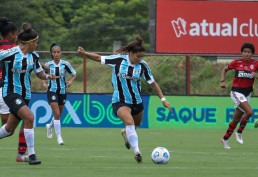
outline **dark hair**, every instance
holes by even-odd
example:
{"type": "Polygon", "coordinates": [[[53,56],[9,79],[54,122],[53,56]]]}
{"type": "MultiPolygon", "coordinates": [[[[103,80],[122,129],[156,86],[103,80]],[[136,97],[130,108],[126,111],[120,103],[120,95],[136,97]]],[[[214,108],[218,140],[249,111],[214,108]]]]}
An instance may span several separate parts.
{"type": "Polygon", "coordinates": [[[253,44],[251,43],[244,43],[241,48],[241,52],[243,52],[244,49],[247,48],[251,49],[253,55],[255,52],[255,48],[253,44]]]}
{"type": "Polygon", "coordinates": [[[28,41],[33,40],[38,38],[38,34],[33,28],[32,30],[32,26],[28,23],[23,23],[22,25],[22,29],[19,33],[18,36],[18,40],[22,42],[23,43],[27,42],[28,41]]]}
{"type": "Polygon", "coordinates": [[[50,47],[50,54],[53,60],[52,51],[55,46],[56,47],[60,48],[61,51],[61,46],[57,43],[52,43],[50,47]]]}
{"type": "Polygon", "coordinates": [[[7,19],[9,18],[4,17],[0,17],[0,31],[1,35],[3,38],[7,36],[9,33],[17,31],[17,29],[16,25],[15,25],[11,22],[7,19]]]}
{"type": "Polygon", "coordinates": [[[125,53],[130,52],[135,53],[140,52],[144,52],[145,50],[145,49],[142,44],[143,44],[143,40],[141,36],[139,35],[137,35],[135,39],[128,44],[128,45],[121,48],[117,50],[116,51],[116,52],[121,53],[125,53]]]}
{"type": "Polygon", "coordinates": [[[50,47],[50,52],[52,52],[52,49],[56,46],[60,48],[61,50],[61,46],[57,43],[52,43],[50,47]]]}

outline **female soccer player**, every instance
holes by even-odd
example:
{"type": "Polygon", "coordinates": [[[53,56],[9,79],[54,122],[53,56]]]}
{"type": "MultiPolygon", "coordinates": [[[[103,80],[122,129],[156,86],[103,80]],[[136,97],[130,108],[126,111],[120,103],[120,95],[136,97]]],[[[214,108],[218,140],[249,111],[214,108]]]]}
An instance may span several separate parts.
{"type": "Polygon", "coordinates": [[[37,157],[35,153],[34,144],[34,128],[33,130],[34,118],[33,114],[28,106],[31,97],[31,93],[30,80],[31,73],[33,70],[40,79],[53,79],[56,77],[53,75],[46,75],[39,62],[39,58],[38,54],[34,51],[37,45],[38,39],[38,34],[32,28],[30,24],[24,23],[22,26],[22,31],[18,35],[19,45],[10,49],[0,51],[0,60],[4,62],[5,68],[4,82],[3,91],[3,97],[5,102],[10,109],[10,114],[7,123],[3,125],[0,129],[0,139],[9,136],[13,134],[20,121],[23,120],[24,122],[24,132],[28,150],[29,160],[29,165],[36,165],[42,163],[37,157]]]}
{"type": "Polygon", "coordinates": [[[142,163],[142,156],[138,144],[138,136],[136,132],[136,127],[140,125],[142,120],[143,114],[143,101],[140,94],[141,90],[141,84],[140,82],[141,78],[144,78],[156,92],[160,98],[163,105],[171,111],[173,111],[169,103],[165,98],[159,86],[155,80],[149,67],[147,63],[142,59],[145,53],[145,49],[142,44],[143,40],[139,35],[135,39],[126,46],[116,51],[121,54],[106,56],[101,56],[97,54],[84,51],[82,47],[77,48],[79,52],[96,61],[102,64],[106,64],[112,67],[112,83],[114,90],[112,100],[112,104],[114,113],[122,120],[125,125],[125,131],[121,131],[125,139],[125,144],[128,149],[131,147],[133,148],[135,159],[138,163],[142,163]]]}
{"type": "Polygon", "coordinates": [[[53,43],[50,47],[51,58],[54,59],[46,63],[44,67],[46,67],[48,72],[55,75],[57,79],[49,81],[47,85],[43,83],[47,88],[47,93],[48,101],[52,109],[54,116],[50,123],[51,124],[46,124],[47,132],[47,136],[48,138],[52,138],[52,128],[54,127],[57,139],[57,141],[59,145],[63,145],[65,143],[64,142],[61,135],[61,126],[60,119],[64,105],[65,104],[67,95],[66,94],[66,88],[71,86],[73,82],[76,77],[76,72],[69,62],[65,61],[66,60],[61,59],[61,48],[59,44],[53,43]],[[72,75],[69,81],[66,81],[66,74],[67,72],[72,75]]]}
{"type": "MultiPolygon", "coordinates": [[[[0,33],[3,39],[1,40],[0,41],[0,50],[5,50],[16,46],[17,39],[17,35],[18,31],[16,25],[11,22],[6,18],[1,16],[0,21],[0,33]]],[[[3,77],[4,77],[3,69],[4,69],[3,63],[1,60],[0,65],[0,110],[2,125],[3,125],[7,122],[9,114],[9,108],[5,103],[2,96],[2,87],[4,83],[3,77]]],[[[27,147],[23,129],[23,125],[25,125],[22,123],[19,134],[18,149],[18,153],[16,159],[17,162],[28,162],[28,156],[25,154],[27,150],[27,147]]]]}
{"type": "Polygon", "coordinates": [[[255,48],[253,44],[249,43],[244,43],[241,48],[242,58],[236,59],[234,60],[228,65],[224,67],[221,73],[221,85],[220,83],[221,88],[226,88],[225,75],[230,70],[235,70],[235,73],[230,94],[231,98],[235,105],[235,113],[233,119],[230,123],[228,128],[224,136],[221,140],[221,142],[224,146],[225,149],[230,149],[228,140],[233,133],[235,128],[240,121],[239,129],[235,132],[236,140],[239,144],[243,144],[242,132],[244,129],[250,117],[252,116],[253,112],[252,108],[249,103],[253,88],[255,73],[257,70],[257,61],[254,59],[252,57],[255,52],[255,48]]]}

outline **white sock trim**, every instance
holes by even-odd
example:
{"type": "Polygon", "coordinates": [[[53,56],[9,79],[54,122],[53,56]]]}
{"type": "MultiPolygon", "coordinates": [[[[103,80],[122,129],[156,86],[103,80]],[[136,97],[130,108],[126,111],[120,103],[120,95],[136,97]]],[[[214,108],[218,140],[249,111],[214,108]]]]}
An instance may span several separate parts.
{"type": "Polygon", "coordinates": [[[54,127],[57,138],[61,138],[61,124],[60,120],[54,120],[54,127]]]}
{"type": "Polygon", "coordinates": [[[140,152],[138,144],[138,136],[135,129],[135,125],[128,125],[130,126],[126,126],[126,136],[127,134],[128,141],[133,149],[135,154],[140,152]]]}
{"type": "Polygon", "coordinates": [[[30,155],[35,154],[34,143],[34,129],[32,128],[33,129],[28,129],[24,128],[24,133],[27,145],[28,151],[28,155],[30,155]]]}
{"type": "Polygon", "coordinates": [[[11,132],[7,132],[5,126],[6,128],[6,124],[4,124],[0,129],[0,138],[3,138],[11,134],[11,132]]]}

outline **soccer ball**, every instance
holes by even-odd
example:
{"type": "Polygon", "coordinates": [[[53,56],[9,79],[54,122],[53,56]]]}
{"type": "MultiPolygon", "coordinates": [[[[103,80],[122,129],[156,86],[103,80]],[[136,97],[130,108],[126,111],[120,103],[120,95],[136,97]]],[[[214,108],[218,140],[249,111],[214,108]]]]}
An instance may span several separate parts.
{"type": "Polygon", "coordinates": [[[156,147],[152,152],[151,156],[152,160],[155,164],[167,164],[167,162],[168,162],[170,158],[170,154],[168,150],[166,148],[162,147],[156,147]]]}

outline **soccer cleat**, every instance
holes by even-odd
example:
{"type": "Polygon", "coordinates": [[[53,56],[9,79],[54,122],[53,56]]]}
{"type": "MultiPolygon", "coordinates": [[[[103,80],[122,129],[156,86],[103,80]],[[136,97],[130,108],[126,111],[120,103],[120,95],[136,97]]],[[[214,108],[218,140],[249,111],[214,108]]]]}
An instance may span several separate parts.
{"type": "Polygon", "coordinates": [[[242,133],[239,133],[235,132],[236,141],[240,144],[241,144],[245,143],[243,142],[242,133]]]}
{"type": "Polygon", "coordinates": [[[47,138],[52,138],[52,129],[50,125],[51,124],[46,124],[47,134],[47,138]]]}
{"type": "Polygon", "coordinates": [[[135,156],[135,161],[136,159],[137,163],[143,163],[142,155],[139,153],[138,152],[135,156]]]}
{"type": "Polygon", "coordinates": [[[64,145],[63,139],[60,137],[56,140],[58,141],[58,145],[64,145]]]}
{"type": "Polygon", "coordinates": [[[28,155],[24,154],[22,154],[18,153],[16,158],[16,162],[28,162],[29,160],[28,155]]]}
{"type": "Polygon", "coordinates": [[[256,120],[254,124],[254,128],[257,128],[258,126],[258,120],[256,120]]]}
{"type": "Polygon", "coordinates": [[[29,156],[29,165],[37,165],[41,164],[41,162],[37,157],[35,154],[33,154],[29,156]]]}
{"type": "Polygon", "coordinates": [[[124,129],[122,129],[121,131],[122,137],[123,135],[125,145],[127,149],[130,149],[130,145],[127,138],[126,134],[126,130],[124,129]]]}
{"type": "Polygon", "coordinates": [[[229,140],[224,140],[222,137],[221,142],[224,146],[225,149],[230,149],[230,147],[228,141],[229,140]]]}

